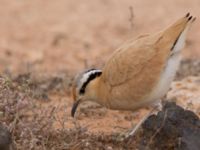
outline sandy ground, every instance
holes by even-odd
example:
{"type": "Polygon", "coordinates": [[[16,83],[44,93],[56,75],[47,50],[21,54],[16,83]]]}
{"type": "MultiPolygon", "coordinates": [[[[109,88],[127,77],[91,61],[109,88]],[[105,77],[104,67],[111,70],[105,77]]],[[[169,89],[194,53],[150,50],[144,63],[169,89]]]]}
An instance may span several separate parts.
{"type": "MultiPolygon", "coordinates": [[[[136,0],[125,0],[121,1],[109,0],[98,0],[94,1],[84,0],[61,0],[57,1],[51,0],[30,0],[12,1],[0,0],[0,60],[0,73],[16,77],[17,75],[29,72],[38,80],[42,76],[68,76],[68,78],[64,78],[66,85],[64,90],[47,92],[49,100],[42,100],[46,98],[34,98],[38,101],[36,103],[38,114],[53,109],[56,120],[52,123],[55,129],[66,129],[78,127],[87,128],[88,132],[102,134],[125,133],[138,122],[138,120],[148,112],[148,109],[143,109],[133,113],[131,112],[111,111],[99,106],[87,104],[79,109],[75,120],[70,117],[70,111],[72,103],[72,99],[70,95],[70,85],[71,77],[84,69],[94,67],[101,67],[109,57],[115,49],[128,39],[137,37],[142,34],[153,33],[164,28],[189,12],[198,18],[197,19],[188,36],[183,54],[184,58],[200,59],[200,29],[199,31],[200,23],[199,19],[200,13],[200,0],[194,0],[187,1],[179,0],[169,0],[165,1],[157,0],[144,1],[136,0]]],[[[199,115],[200,103],[196,104],[200,96],[199,81],[199,77],[190,77],[173,83],[171,91],[167,95],[169,99],[174,99],[184,107],[193,110],[199,115]]]]}
{"type": "MultiPolygon", "coordinates": [[[[175,21],[175,20],[189,12],[198,18],[200,14],[199,6],[200,2],[199,0],[184,1],[180,0],[170,0],[166,1],[154,0],[147,1],[133,0],[113,1],[99,0],[95,1],[81,0],[74,1],[66,0],[53,1],[53,0],[46,1],[34,0],[27,1],[23,0],[10,2],[5,0],[0,0],[0,13],[1,17],[0,24],[0,48],[1,52],[0,57],[0,72],[20,73],[25,71],[51,73],[66,71],[74,72],[78,72],[85,68],[92,66],[101,66],[113,51],[121,44],[128,39],[137,37],[142,34],[153,33],[164,28],[175,21]],[[134,11],[132,15],[130,10],[134,11]],[[131,15],[133,20],[130,21],[131,15]]],[[[200,23],[198,19],[193,26],[189,35],[184,53],[185,57],[200,57],[199,42],[200,44],[200,33],[199,29],[200,23]]]]}

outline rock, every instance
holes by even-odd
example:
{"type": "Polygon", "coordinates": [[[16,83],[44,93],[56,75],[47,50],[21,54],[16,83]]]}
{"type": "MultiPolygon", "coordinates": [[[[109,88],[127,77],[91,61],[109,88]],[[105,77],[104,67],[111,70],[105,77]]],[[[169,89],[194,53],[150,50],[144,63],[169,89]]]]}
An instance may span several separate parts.
{"type": "Polygon", "coordinates": [[[12,148],[12,142],[11,135],[7,128],[1,124],[0,125],[0,150],[11,150],[12,148]]]}
{"type": "Polygon", "coordinates": [[[164,150],[162,149],[169,150],[200,150],[200,120],[196,114],[191,111],[187,110],[185,110],[181,107],[171,102],[167,102],[164,106],[162,111],[158,112],[158,114],[156,115],[152,115],[143,123],[142,128],[140,135],[141,139],[140,138],[140,143],[138,147],[139,149],[156,150],[164,150]]]}

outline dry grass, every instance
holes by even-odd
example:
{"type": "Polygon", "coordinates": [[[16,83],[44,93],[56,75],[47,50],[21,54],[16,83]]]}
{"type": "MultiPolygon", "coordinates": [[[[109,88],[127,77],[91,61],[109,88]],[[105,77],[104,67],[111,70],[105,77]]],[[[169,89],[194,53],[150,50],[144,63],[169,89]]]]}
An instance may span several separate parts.
{"type": "Polygon", "coordinates": [[[65,89],[62,86],[63,82],[57,82],[62,80],[61,78],[57,78],[55,83],[55,78],[50,79],[42,82],[33,82],[31,79],[29,74],[25,74],[19,76],[13,80],[9,78],[1,76],[0,79],[0,111],[1,115],[0,122],[4,122],[12,134],[12,138],[14,142],[15,147],[22,150],[31,149],[37,150],[54,149],[58,150],[69,149],[93,149],[93,147],[98,147],[98,149],[111,149],[115,147],[120,147],[127,146],[126,144],[118,141],[119,138],[117,134],[109,135],[88,133],[86,127],[81,127],[77,125],[71,129],[65,128],[64,124],[68,119],[62,119],[57,116],[58,110],[63,109],[64,112],[64,107],[56,107],[52,105],[45,109],[38,104],[39,98],[48,102],[48,93],[54,91],[60,91],[65,89]],[[54,126],[54,122],[58,122],[62,128],[55,130],[54,126]],[[39,95],[38,93],[38,89],[40,89],[39,95]]]}

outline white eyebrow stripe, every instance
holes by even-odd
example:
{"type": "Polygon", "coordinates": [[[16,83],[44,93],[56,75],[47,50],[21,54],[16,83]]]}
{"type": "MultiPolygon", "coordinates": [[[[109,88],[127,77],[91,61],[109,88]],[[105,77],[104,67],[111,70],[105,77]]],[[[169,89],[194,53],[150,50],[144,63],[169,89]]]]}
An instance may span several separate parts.
{"type": "Polygon", "coordinates": [[[83,76],[80,81],[79,89],[82,87],[85,82],[87,82],[87,81],[92,73],[93,74],[94,74],[98,72],[103,72],[100,70],[91,70],[91,71],[84,73],[83,76]]]}

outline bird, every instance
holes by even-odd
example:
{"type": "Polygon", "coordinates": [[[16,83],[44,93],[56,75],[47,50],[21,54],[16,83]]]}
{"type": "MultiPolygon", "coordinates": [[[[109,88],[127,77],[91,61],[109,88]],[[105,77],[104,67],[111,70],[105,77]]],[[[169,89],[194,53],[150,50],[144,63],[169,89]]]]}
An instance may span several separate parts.
{"type": "MultiPolygon", "coordinates": [[[[167,93],[174,78],[182,57],[181,52],[185,45],[186,36],[189,28],[196,18],[188,13],[172,24],[163,30],[151,34],[139,36],[137,39],[131,39],[116,50],[107,61],[102,69],[90,69],[82,72],[76,76],[72,88],[72,93],[74,101],[71,111],[71,116],[74,117],[78,106],[79,105],[84,102],[89,101],[95,102],[109,109],[115,110],[134,111],[158,102],[167,93]]],[[[139,125],[131,132],[134,133],[139,126],[139,125]]],[[[141,124],[145,119],[144,119],[139,123],[141,124]]]]}

